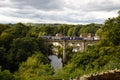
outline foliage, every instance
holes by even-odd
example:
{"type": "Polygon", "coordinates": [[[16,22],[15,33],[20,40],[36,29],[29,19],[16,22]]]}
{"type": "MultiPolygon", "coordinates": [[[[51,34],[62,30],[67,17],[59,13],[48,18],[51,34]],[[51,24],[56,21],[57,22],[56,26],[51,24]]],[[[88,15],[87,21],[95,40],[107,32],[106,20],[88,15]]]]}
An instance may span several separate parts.
{"type": "Polygon", "coordinates": [[[0,80],[14,80],[14,77],[12,73],[11,74],[9,70],[6,70],[2,71],[1,69],[2,67],[0,65],[0,80]]]}
{"type": "Polygon", "coordinates": [[[115,46],[117,47],[97,47],[96,49],[96,47],[92,50],[90,51],[89,49],[89,51],[74,53],[73,57],[71,59],[68,63],[62,70],[58,71],[58,75],[57,76],[61,77],[59,78],[64,78],[66,79],[72,77],[80,76],[86,74],[92,73],[93,72],[97,72],[105,70],[114,69],[118,68],[118,70],[120,65],[119,63],[120,59],[119,55],[120,57],[120,46],[115,46]]]}
{"type": "Polygon", "coordinates": [[[42,53],[38,52],[36,52],[36,53],[31,56],[33,57],[29,57],[26,62],[23,62],[20,66],[18,72],[17,71],[15,75],[16,79],[23,80],[48,80],[46,79],[50,78],[51,75],[51,79],[52,78],[51,74],[52,76],[54,72],[52,67],[48,64],[48,61],[46,57],[45,59],[45,57],[42,53]],[[48,78],[47,77],[48,75],[48,78]]]}
{"type": "Polygon", "coordinates": [[[32,26],[26,26],[21,23],[16,23],[18,24],[6,25],[8,26],[4,25],[0,25],[1,26],[3,27],[0,27],[1,28],[0,41],[0,56],[1,56],[0,60],[0,64],[3,68],[4,69],[8,69],[12,72],[13,72],[18,69],[18,65],[23,61],[24,61],[35,52],[37,51],[41,51],[43,54],[47,56],[47,53],[48,55],[50,51],[51,51],[48,45],[46,45],[43,39],[37,39],[39,38],[28,36],[30,37],[26,37],[31,27],[32,26]]]}
{"type": "Polygon", "coordinates": [[[74,36],[74,27],[71,27],[68,31],[67,35],[70,36],[74,36]]]}
{"type": "MultiPolygon", "coordinates": [[[[28,37],[38,37],[40,33],[40,28],[38,27],[31,27],[31,28],[26,35],[28,37]]],[[[41,33],[42,35],[41,36],[45,34],[41,33]]]]}
{"type": "MultiPolygon", "coordinates": [[[[69,64],[66,64],[64,68],[58,71],[57,76],[63,79],[67,79],[71,77],[74,78],[72,77],[80,76],[85,74],[89,74],[97,72],[109,70],[114,69],[120,69],[120,40],[119,42],[120,38],[120,16],[117,16],[119,17],[109,19],[105,21],[105,22],[102,26],[97,32],[97,34],[101,36],[101,39],[99,44],[97,45],[90,46],[85,50],[87,51],[75,53],[72,57],[68,63],[69,64]]],[[[86,29],[89,28],[90,27],[87,27],[87,28],[81,28],[81,29],[85,34],[85,32],[89,32],[90,29],[86,29]]],[[[93,33],[95,33],[94,31],[93,33]]]]}
{"type": "Polygon", "coordinates": [[[28,38],[26,37],[24,38],[20,38],[14,39],[13,44],[12,42],[11,47],[9,51],[8,57],[8,61],[9,65],[8,63],[8,68],[12,71],[13,71],[17,70],[19,63],[22,63],[20,62],[24,61],[36,51],[39,51],[39,49],[36,39],[32,38],[28,38]]]}
{"type": "Polygon", "coordinates": [[[120,45],[120,40],[119,42],[120,36],[120,29],[119,31],[120,27],[120,16],[118,16],[118,17],[110,19],[109,17],[108,21],[107,19],[104,24],[101,28],[97,33],[100,35],[101,35],[101,45],[106,46],[111,46],[120,45]]]}
{"type": "MultiPolygon", "coordinates": [[[[119,32],[120,25],[120,16],[116,17],[118,18],[107,19],[100,29],[101,25],[92,23],[93,24],[83,25],[67,25],[63,24],[59,25],[27,25],[27,26],[21,23],[14,24],[10,25],[4,25],[0,24],[0,64],[3,68],[4,71],[0,71],[0,79],[7,80],[12,80],[13,76],[8,70],[4,70],[4,69],[8,69],[12,72],[16,72],[14,76],[16,80],[48,80],[63,79],[68,79],[68,78],[77,76],[98,71],[110,69],[119,68],[120,64],[119,65],[120,57],[119,58],[120,54],[119,55],[120,49],[120,40],[119,42],[120,36],[119,37],[120,31],[119,32]],[[63,69],[58,71],[56,75],[56,77],[53,77],[54,72],[52,66],[51,68],[47,55],[52,52],[51,51],[50,47],[45,43],[43,39],[39,38],[41,36],[55,36],[56,33],[60,33],[64,35],[65,36],[78,36],[83,33],[96,33],[96,30],[99,36],[101,36],[101,40],[99,45],[90,47],[85,51],[83,52],[73,53],[72,51],[72,47],[67,47],[67,53],[68,59],[67,57],[68,62],[63,69]],[[4,76],[6,75],[7,77],[4,76]]],[[[63,49],[59,49],[60,51],[63,49]]]]}
{"type": "Polygon", "coordinates": [[[9,26],[2,24],[0,24],[0,34],[5,30],[9,28],[9,26]]]}
{"type": "Polygon", "coordinates": [[[101,25],[97,25],[97,24],[92,23],[87,25],[86,25],[83,27],[81,27],[80,32],[81,33],[90,33],[95,34],[98,29],[99,29],[101,25]]]}

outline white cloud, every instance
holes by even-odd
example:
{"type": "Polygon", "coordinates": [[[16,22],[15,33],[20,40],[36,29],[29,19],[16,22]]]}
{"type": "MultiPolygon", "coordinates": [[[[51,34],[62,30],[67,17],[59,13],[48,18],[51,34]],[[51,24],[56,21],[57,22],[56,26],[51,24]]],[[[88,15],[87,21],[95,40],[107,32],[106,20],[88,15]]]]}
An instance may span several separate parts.
{"type": "Polygon", "coordinates": [[[0,0],[0,18],[1,16],[0,22],[28,22],[51,23],[84,23],[82,24],[88,23],[92,23],[97,22],[95,23],[100,23],[104,22],[104,20],[110,17],[115,17],[117,16],[117,12],[120,8],[120,1],[118,0],[0,0]]]}

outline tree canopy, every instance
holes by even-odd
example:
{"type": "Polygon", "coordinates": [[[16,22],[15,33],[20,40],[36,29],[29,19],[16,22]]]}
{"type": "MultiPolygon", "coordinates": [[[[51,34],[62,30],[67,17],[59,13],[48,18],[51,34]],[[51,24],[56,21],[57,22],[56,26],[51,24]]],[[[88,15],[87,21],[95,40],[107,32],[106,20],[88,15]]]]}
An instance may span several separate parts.
{"type": "MultiPolygon", "coordinates": [[[[98,44],[92,46],[88,46],[88,47],[85,51],[81,52],[74,53],[74,54],[70,60],[69,62],[68,60],[68,64],[66,64],[64,68],[58,71],[57,76],[62,79],[64,78],[65,79],[69,79],[71,77],[81,76],[85,74],[90,74],[92,73],[104,71],[114,69],[120,69],[120,62],[119,64],[120,60],[120,16],[114,18],[110,18],[104,22],[104,23],[97,32],[97,36],[98,34],[101,38],[101,39],[98,44]]],[[[84,32],[87,32],[87,28],[86,28],[84,32]]],[[[83,30],[85,29],[83,28],[82,28],[83,30]]],[[[89,29],[88,30],[89,32],[89,29]]]]}
{"type": "MultiPolygon", "coordinates": [[[[0,79],[3,80],[48,80],[63,79],[67,79],[71,77],[80,76],[86,74],[95,72],[108,70],[117,68],[120,69],[120,22],[120,12],[117,13],[119,13],[118,17],[110,18],[105,21],[103,25],[93,23],[85,25],[76,25],[56,24],[42,24],[32,25],[19,23],[15,24],[10,24],[4,25],[6,24],[0,24],[0,66],[2,66],[2,68],[0,68],[0,79]],[[47,44],[46,43],[44,39],[40,38],[40,36],[54,36],[57,34],[55,33],[60,33],[64,35],[65,36],[79,36],[80,34],[87,33],[91,33],[99,35],[101,39],[98,44],[92,46],[88,46],[87,49],[82,52],[72,52],[73,48],[68,46],[66,51],[68,58],[68,60],[64,68],[63,68],[56,73],[56,77],[52,75],[54,75],[54,71],[50,64],[50,60],[48,59],[48,55],[51,54],[51,46],[47,44]]],[[[59,51],[62,51],[61,47],[60,49],[59,47],[59,51]]],[[[62,57],[62,54],[58,55],[62,57]]]]}

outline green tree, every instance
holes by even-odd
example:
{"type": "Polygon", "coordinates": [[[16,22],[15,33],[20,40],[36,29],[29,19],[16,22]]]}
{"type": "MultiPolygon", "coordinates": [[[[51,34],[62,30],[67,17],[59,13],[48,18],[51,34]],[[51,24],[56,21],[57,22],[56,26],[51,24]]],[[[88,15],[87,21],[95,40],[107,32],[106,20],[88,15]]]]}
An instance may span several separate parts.
{"type": "Polygon", "coordinates": [[[67,25],[61,24],[63,25],[58,25],[57,28],[57,32],[55,33],[60,33],[64,35],[65,37],[67,35],[69,28],[69,26],[67,25]]]}
{"type": "Polygon", "coordinates": [[[33,57],[29,57],[26,62],[24,62],[20,65],[19,69],[16,73],[15,75],[16,79],[23,80],[46,80],[50,78],[51,78],[53,77],[49,77],[54,74],[54,70],[53,69],[48,63],[49,62],[47,58],[41,53],[40,52],[36,52],[36,53],[31,56],[33,57]]]}
{"type": "MultiPolygon", "coordinates": [[[[91,47],[89,46],[85,51],[81,52],[75,53],[69,61],[68,64],[66,64],[64,68],[58,72],[58,76],[63,77],[61,78],[68,79],[70,77],[80,76],[80,75],[93,73],[103,71],[114,69],[119,69],[120,63],[119,65],[120,59],[120,40],[119,42],[120,36],[120,30],[119,32],[120,26],[120,16],[117,16],[119,17],[109,19],[105,21],[105,22],[102,26],[97,32],[101,37],[100,43],[99,43],[96,45],[91,46],[91,47]]],[[[88,26],[85,30],[89,32],[88,26]]]]}
{"type": "Polygon", "coordinates": [[[96,24],[92,23],[84,26],[80,29],[80,33],[90,33],[95,34],[98,29],[99,29],[101,25],[100,24],[96,24]]]}
{"type": "Polygon", "coordinates": [[[18,23],[13,26],[15,29],[17,33],[17,36],[21,37],[25,37],[31,27],[27,26],[25,26],[25,25],[21,23],[18,23]]]}
{"type": "Polygon", "coordinates": [[[0,64],[4,69],[6,66],[5,62],[6,64],[7,62],[7,52],[5,48],[4,47],[0,47],[0,64]]]}
{"type": "Polygon", "coordinates": [[[120,40],[119,42],[120,37],[119,33],[120,34],[119,28],[120,30],[120,16],[119,16],[115,18],[111,18],[110,20],[110,18],[107,20],[105,22],[102,26],[98,33],[101,35],[101,44],[105,46],[110,46],[111,45],[115,46],[116,45],[120,45],[120,40]]]}
{"type": "Polygon", "coordinates": [[[12,27],[8,28],[3,31],[2,32],[0,36],[0,45],[5,47],[6,49],[7,47],[7,52],[9,50],[10,46],[11,42],[12,44],[13,39],[18,38],[25,37],[27,32],[28,32],[29,28],[30,27],[27,27],[20,23],[13,25],[12,27]]]}
{"type": "Polygon", "coordinates": [[[1,68],[2,68],[0,65],[0,80],[14,80],[14,77],[12,73],[11,74],[9,70],[4,70],[3,72],[1,68]]]}
{"type": "Polygon", "coordinates": [[[30,38],[24,37],[26,38],[20,38],[14,39],[14,40],[9,51],[8,58],[8,63],[9,65],[8,66],[11,71],[13,71],[17,70],[19,64],[23,61],[24,61],[36,51],[39,51],[39,47],[37,43],[37,40],[34,38],[30,38]]]}
{"type": "Polygon", "coordinates": [[[78,26],[75,26],[74,33],[72,33],[76,36],[80,36],[80,29],[84,26],[80,25],[76,25],[78,26]]]}
{"type": "Polygon", "coordinates": [[[28,37],[36,37],[36,38],[40,36],[45,36],[46,34],[44,27],[46,26],[39,26],[41,27],[35,26],[31,28],[27,34],[28,37]]]}
{"type": "Polygon", "coordinates": [[[1,24],[0,25],[0,34],[5,30],[9,28],[9,26],[1,24]]]}
{"type": "Polygon", "coordinates": [[[72,27],[70,28],[69,29],[67,35],[70,36],[74,36],[74,28],[76,27],[72,27]]]}

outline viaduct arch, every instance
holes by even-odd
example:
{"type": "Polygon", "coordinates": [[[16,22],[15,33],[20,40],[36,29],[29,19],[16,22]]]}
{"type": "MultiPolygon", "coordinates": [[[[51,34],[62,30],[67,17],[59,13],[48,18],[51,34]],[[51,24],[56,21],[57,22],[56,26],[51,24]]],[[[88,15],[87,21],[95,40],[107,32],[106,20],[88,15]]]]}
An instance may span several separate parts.
{"type": "Polygon", "coordinates": [[[55,46],[59,46],[63,48],[63,52],[62,55],[63,53],[62,60],[63,66],[66,62],[66,56],[67,58],[66,53],[66,47],[69,46],[73,46],[71,47],[76,48],[76,53],[77,51],[81,51],[81,52],[86,49],[86,48],[88,45],[92,45],[97,43],[100,41],[98,40],[93,40],[95,39],[87,40],[73,40],[67,39],[69,40],[57,39],[46,39],[46,42],[49,44],[53,44],[55,46]]]}

